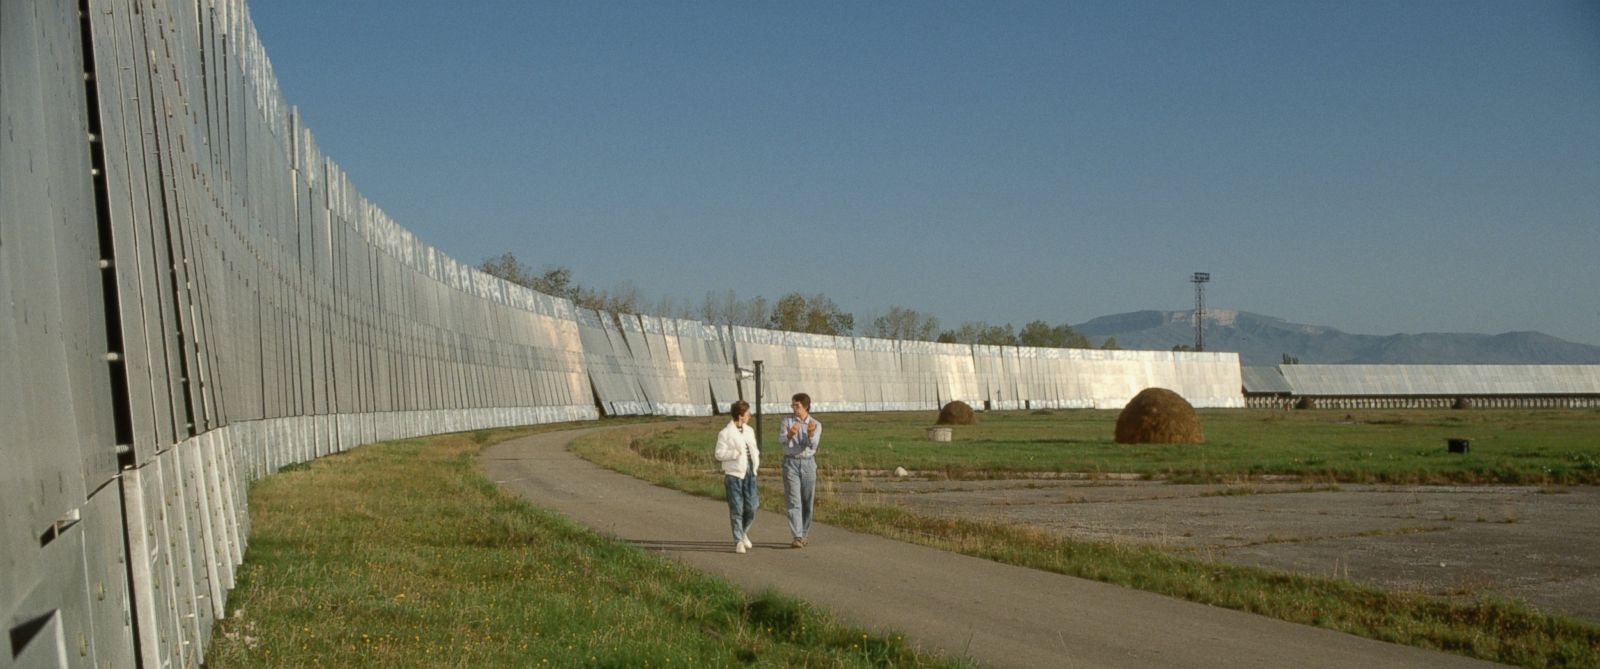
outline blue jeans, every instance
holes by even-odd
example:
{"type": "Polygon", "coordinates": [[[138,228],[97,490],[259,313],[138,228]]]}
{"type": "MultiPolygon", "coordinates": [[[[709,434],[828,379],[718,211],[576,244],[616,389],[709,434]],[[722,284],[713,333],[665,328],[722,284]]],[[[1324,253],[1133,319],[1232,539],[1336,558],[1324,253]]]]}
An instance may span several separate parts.
{"type": "Polygon", "coordinates": [[[754,471],[750,471],[743,479],[728,475],[724,476],[725,489],[729,506],[731,526],[733,537],[736,542],[744,539],[756,516],[759,505],[759,494],[754,471]]]}
{"type": "Polygon", "coordinates": [[[802,538],[807,537],[812,520],[815,496],[816,466],[814,458],[795,458],[785,457],[782,466],[784,483],[786,512],[793,536],[802,538]]]}

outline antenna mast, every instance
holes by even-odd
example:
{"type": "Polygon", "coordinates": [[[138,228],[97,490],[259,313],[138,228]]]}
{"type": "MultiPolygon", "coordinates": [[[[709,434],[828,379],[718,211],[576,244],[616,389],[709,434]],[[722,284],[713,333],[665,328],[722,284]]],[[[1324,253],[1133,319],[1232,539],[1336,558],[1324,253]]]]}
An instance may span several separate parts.
{"type": "Polygon", "coordinates": [[[1192,277],[1191,282],[1195,284],[1196,297],[1195,318],[1195,351],[1204,351],[1203,325],[1204,313],[1204,285],[1211,279],[1208,272],[1195,272],[1192,277]]]}

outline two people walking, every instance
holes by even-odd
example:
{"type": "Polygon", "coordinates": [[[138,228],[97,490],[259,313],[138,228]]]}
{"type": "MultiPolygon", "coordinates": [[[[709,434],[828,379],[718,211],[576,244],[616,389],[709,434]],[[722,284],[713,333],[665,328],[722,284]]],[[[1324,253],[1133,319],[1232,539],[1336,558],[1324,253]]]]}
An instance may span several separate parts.
{"type": "MultiPolygon", "coordinates": [[[[806,393],[797,393],[792,398],[793,413],[781,422],[779,433],[784,455],[782,469],[784,480],[786,512],[793,537],[791,548],[806,547],[814,508],[816,475],[815,454],[821,438],[822,426],[810,413],[811,399],[806,393]]],[[[718,435],[713,456],[721,463],[736,553],[744,553],[753,545],[747,534],[760,506],[756,475],[760,462],[760,454],[753,429],[749,427],[750,405],[740,399],[730,406],[731,420],[718,435]]]]}

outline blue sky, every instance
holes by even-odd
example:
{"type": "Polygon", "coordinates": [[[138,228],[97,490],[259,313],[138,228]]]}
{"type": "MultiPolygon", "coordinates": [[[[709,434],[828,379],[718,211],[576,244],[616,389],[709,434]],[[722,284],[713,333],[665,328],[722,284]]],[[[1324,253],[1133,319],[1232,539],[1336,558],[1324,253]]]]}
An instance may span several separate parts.
{"type": "Polygon", "coordinates": [[[824,292],[863,323],[897,305],[936,315],[947,328],[965,321],[1074,323],[1124,310],[1193,308],[1192,271],[1211,272],[1207,303],[1365,334],[1534,331],[1600,345],[1600,3],[1500,1],[1208,2],[442,2],[273,0],[251,3],[252,14],[288,103],[297,106],[322,149],[345,169],[364,194],[424,240],[465,263],[510,251],[530,265],[567,264],[581,283],[604,288],[630,281],[647,296],[698,304],[709,290],[775,298],[789,291],[824,292]]]}

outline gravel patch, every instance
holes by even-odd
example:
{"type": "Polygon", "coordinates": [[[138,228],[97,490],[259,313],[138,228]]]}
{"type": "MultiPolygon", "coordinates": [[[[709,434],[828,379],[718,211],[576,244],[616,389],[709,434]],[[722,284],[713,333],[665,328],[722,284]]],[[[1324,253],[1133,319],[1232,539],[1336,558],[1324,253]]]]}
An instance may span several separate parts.
{"type": "Polygon", "coordinates": [[[1491,591],[1523,600],[1545,610],[1600,623],[1600,487],[1550,488],[1507,486],[1412,486],[1271,482],[1196,485],[1127,479],[1090,480],[1044,477],[991,480],[934,480],[858,475],[832,484],[837,494],[900,506],[925,515],[968,518],[1032,526],[1078,540],[1149,543],[1206,559],[1349,579],[1389,588],[1467,599],[1491,591]]]}

